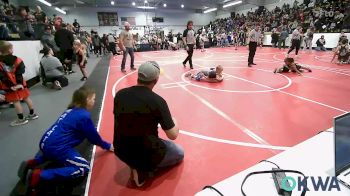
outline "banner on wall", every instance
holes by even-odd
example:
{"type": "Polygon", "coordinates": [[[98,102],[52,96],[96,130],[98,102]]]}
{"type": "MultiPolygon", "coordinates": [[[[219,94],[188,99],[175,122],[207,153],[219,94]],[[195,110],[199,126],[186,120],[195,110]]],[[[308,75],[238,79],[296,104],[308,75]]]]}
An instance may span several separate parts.
{"type": "Polygon", "coordinates": [[[131,24],[129,25],[135,26],[136,25],[136,21],[135,17],[121,17],[121,22],[123,26],[125,22],[127,22],[131,24]]]}
{"type": "Polygon", "coordinates": [[[99,26],[117,26],[119,25],[118,18],[118,13],[116,12],[98,12],[97,14],[98,16],[99,26]]]}

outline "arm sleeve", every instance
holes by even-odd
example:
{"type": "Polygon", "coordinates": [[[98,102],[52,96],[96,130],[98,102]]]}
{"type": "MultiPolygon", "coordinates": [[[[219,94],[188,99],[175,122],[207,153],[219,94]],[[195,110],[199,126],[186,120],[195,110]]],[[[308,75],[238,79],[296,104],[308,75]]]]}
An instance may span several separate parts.
{"type": "Polygon", "coordinates": [[[165,100],[161,100],[160,103],[159,111],[160,115],[160,122],[159,122],[163,130],[168,130],[172,129],[175,125],[175,124],[172,119],[170,111],[167,104],[165,100]]]}
{"type": "Polygon", "coordinates": [[[18,84],[22,84],[23,82],[23,75],[25,72],[25,66],[23,62],[24,61],[22,61],[16,70],[15,74],[16,78],[16,83],[18,84]]]}
{"type": "Polygon", "coordinates": [[[94,124],[89,116],[87,116],[83,118],[80,123],[80,128],[83,133],[83,135],[87,138],[89,142],[102,148],[106,150],[110,149],[111,145],[111,144],[103,140],[102,139],[96,129],[94,125],[94,124]]]}

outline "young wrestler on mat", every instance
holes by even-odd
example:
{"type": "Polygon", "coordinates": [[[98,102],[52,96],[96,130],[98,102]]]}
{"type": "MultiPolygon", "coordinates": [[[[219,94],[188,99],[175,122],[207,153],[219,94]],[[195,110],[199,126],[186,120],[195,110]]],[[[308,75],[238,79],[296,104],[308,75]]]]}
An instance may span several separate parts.
{"type": "Polygon", "coordinates": [[[312,70],[310,68],[304,67],[296,63],[295,63],[293,58],[286,58],[284,61],[285,65],[282,65],[284,66],[280,68],[276,68],[274,71],[274,73],[282,73],[291,72],[289,71],[299,74],[297,75],[302,75],[303,70],[308,70],[306,71],[312,72],[312,70]]]}
{"type": "Polygon", "coordinates": [[[203,70],[196,73],[189,73],[184,76],[188,77],[190,79],[194,79],[198,81],[203,81],[213,83],[222,82],[224,78],[222,72],[223,74],[223,67],[220,65],[219,65],[215,68],[210,68],[210,70],[203,70]]]}

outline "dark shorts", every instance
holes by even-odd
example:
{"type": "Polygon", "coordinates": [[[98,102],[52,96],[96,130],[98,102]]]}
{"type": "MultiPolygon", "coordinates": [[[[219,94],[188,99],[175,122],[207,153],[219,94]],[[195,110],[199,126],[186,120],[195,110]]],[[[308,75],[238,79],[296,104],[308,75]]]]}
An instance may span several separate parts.
{"type": "MultiPolygon", "coordinates": [[[[284,65],[282,69],[282,72],[289,72],[290,70],[290,68],[288,66],[284,65]]],[[[300,65],[296,65],[297,69],[300,70],[301,70],[301,66],[300,65]]],[[[295,72],[294,70],[293,72],[295,72]]]]}

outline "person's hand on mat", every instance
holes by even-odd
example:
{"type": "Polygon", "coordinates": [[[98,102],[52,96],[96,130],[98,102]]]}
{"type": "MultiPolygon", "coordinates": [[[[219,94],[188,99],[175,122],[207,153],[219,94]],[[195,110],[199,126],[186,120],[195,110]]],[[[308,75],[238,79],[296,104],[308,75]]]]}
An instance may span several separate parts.
{"type": "Polygon", "coordinates": [[[114,147],[112,143],[109,150],[110,152],[114,152],[114,147]]]}

